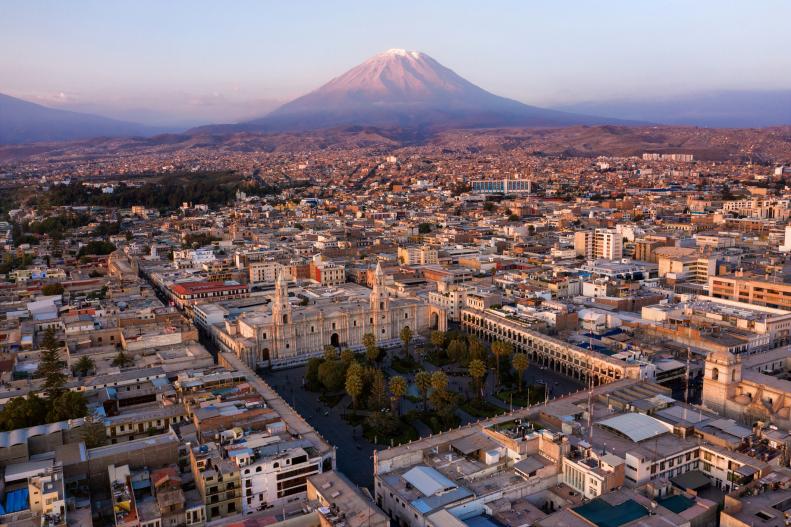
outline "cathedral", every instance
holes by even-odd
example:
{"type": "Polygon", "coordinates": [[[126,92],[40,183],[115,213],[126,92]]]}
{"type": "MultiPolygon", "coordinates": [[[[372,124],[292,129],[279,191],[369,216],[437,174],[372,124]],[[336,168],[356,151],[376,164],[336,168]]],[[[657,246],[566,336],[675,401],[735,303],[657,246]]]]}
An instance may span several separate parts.
{"type": "Polygon", "coordinates": [[[706,359],[702,399],[703,406],[724,416],[736,420],[745,425],[751,425],[757,421],[769,422],[787,429],[791,429],[791,384],[788,373],[791,369],[791,354],[788,347],[784,347],[748,355],[736,355],[723,351],[711,352],[706,359]]]}
{"type": "Polygon", "coordinates": [[[292,305],[289,299],[287,282],[282,270],[277,276],[274,295],[268,311],[240,316],[233,324],[227,323],[222,335],[218,335],[224,346],[231,349],[250,366],[262,365],[285,366],[302,362],[321,353],[327,345],[342,349],[349,348],[360,350],[363,345],[363,336],[368,333],[373,334],[380,345],[388,341],[398,341],[402,328],[409,327],[415,336],[434,327],[445,327],[444,314],[431,307],[428,302],[417,298],[392,298],[386,290],[385,277],[380,265],[376,266],[374,283],[367,302],[362,298],[325,302],[302,306],[292,305]]]}

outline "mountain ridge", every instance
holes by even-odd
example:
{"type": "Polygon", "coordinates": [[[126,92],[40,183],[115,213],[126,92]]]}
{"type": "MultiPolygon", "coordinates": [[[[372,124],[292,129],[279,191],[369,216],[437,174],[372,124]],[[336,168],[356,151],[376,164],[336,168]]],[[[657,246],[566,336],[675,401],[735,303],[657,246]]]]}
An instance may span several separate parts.
{"type": "Polygon", "coordinates": [[[90,114],[52,108],[0,93],[0,144],[19,144],[48,141],[67,141],[100,137],[145,136],[160,133],[160,129],[143,125],[90,114]]]}

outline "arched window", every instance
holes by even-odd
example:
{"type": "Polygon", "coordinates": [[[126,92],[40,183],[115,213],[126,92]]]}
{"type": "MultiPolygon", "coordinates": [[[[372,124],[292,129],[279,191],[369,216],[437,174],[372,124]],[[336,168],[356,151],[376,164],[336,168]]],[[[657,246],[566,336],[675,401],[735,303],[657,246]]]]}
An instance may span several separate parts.
{"type": "Polygon", "coordinates": [[[719,372],[717,368],[713,368],[711,376],[712,380],[718,380],[719,374],[719,372]]]}
{"type": "Polygon", "coordinates": [[[732,381],[736,381],[736,369],[732,370],[731,379],[732,381]]]}

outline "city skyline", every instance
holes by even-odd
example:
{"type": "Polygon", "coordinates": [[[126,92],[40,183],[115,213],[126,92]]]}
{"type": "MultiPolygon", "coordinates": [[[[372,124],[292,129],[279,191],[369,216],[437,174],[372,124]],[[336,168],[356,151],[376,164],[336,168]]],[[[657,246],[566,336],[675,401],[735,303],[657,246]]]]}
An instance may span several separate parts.
{"type": "Polygon", "coordinates": [[[42,105],[159,125],[190,125],[213,122],[232,122],[264,115],[279,105],[312,90],[373,55],[393,47],[425,52],[477,85],[527,104],[555,107],[615,99],[664,99],[675,96],[726,90],[783,90],[791,87],[791,57],[782,50],[782,21],[788,19],[789,6],[777,1],[756,4],[656,2],[638,5],[612,1],[605,10],[574,1],[565,6],[501,2],[485,8],[436,2],[427,7],[414,4],[357,4],[342,11],[323,4],[235,4],[233,9],[193,3],[107,5],[82,1],[65,7],[55,3],[10,4],[0,25],[0,45],[16,51],[0,58],[1,92],[42,105]]]}

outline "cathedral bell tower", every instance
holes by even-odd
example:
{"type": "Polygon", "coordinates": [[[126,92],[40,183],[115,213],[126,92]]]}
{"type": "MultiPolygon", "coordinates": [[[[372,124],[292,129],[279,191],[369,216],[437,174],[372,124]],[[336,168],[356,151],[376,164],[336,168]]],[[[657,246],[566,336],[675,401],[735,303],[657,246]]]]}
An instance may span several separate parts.
{"type": "Polygon", "coordinates": [[[372,331],[377,341],[384,340],[391,338],[389,325],[390,315],[390,299],[385,288],[385,276],[380,263],[377,263],[374,278],[373,288],[370,294],[370,308],[372,324],[373,328],[372,331]]]}
{"type": "Polygon", "coordinates": [[[288,286],[284,274],[283,269],[277,271],[275,286],[275,294],[273,299],[272,312],[275,325],[279,326],[292,323],[291,316],[291,305],[288,298],[288,286]]]}
{"type": "Polygon", "coordinates": [[[277,273],[275,285],[275,293],[272,302],[272,316],[273,348],[270,352],[274,358],[280,358],[289,356],[294,354],[296,350],[296,346],[295,331],[292,316],[292,309],[288,295],[288,287],[284,272],[281,268],[277,273]]]}
{"type": "Polygon", "coordinates": [[[377,263],[374,275],[374,281],[372,290],[370,297],[371,311],[378,313],[385,313],[389,311],[389,300],[390,300],[385,288],[385,276],[380,263],[377,263]]]}
{"type": "Polygon", "coordinates": [[[702,401],[704,406],[720,413],[725,413],[727,402],[737,395],[739,385],[742,379],[742,365],[739,357],[726,351],[716,351],[711,353],[706,357],[702,401]]]}

